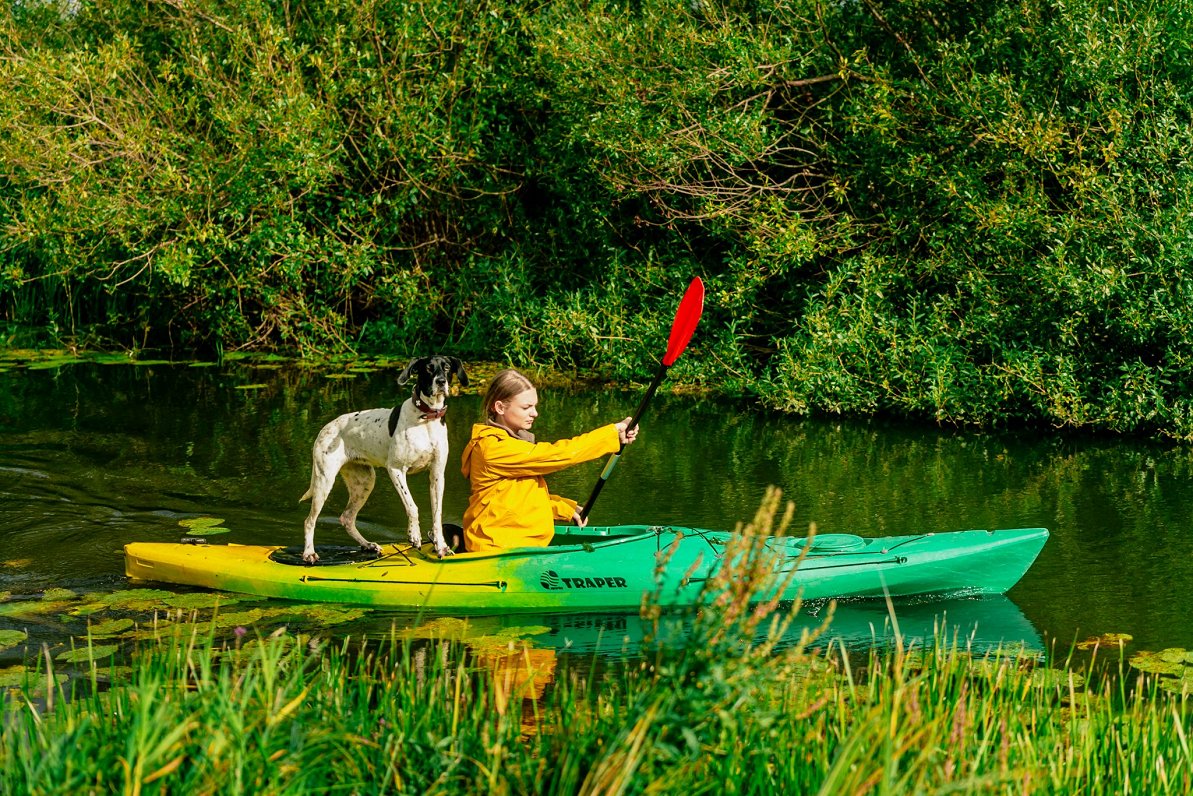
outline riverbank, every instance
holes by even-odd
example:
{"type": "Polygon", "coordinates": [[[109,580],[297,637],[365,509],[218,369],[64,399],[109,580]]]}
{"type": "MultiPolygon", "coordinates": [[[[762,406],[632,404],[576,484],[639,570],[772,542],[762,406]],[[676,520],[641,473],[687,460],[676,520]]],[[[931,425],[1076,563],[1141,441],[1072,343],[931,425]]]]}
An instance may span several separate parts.
{"type": "Polygon", "coordinates": [[[1186,793],[1193,782],[1186,695],[1170,695],[1149,679],[1099,677],[1007,653],[972,656],[957,647],[876,653],[860,668],[841,655],[799,647],[775,653],[766,643],[749,644],[711,620],[688,649],[633,661],[596,675],[579,667],[556,670],[554,661],[517,642],[485,649],[446,639],[366,641],[349,637],[334,643],[284,632],[219,639],[203,626],[178,624],[145,637],[125,666],[79,650],[88,676],[64,690],[49,657],[32,661],[24,684],[6,690],[0,745],[0,776],[6,792],[434,793],[969,793],[1186,793]]]}
{"type": "MultiPolygon", "coordinates": [[[[70,594],[57,594],[58,613],[94,617],[71,650],[26,646],[24,663],[3,672],[5,722],[0,729],[0,781],[5,792],[382,793],[1030,793],[1186,793],[1193,782],[1187,703],[1189,656],[1182,650],[1124,655],[1126,636],[1090,639],[1079,663],[1013,647],[978,652],[959,640],[848,651],[832,643],[833,608],[791,643],[790,627],[803,605],[751,604],[752,567],[766,566],[751,546],[790,527],[792,509],[772,490],[726,561],[736,562],[712,580],[681,644],[654,644],[649,636],[621,659],[566,659],[516,634],[469,635],[448,619],[371,638],[290,629],[269,606],[221,608],[221,594],[177,595],[175,611],[117,625],[102,612],[111,599],[74,604],[70,594]]],[[[124,608],[161,599],[145,589],[123,592],[124,608]]],[[[312,606],[330,627],[347,617],[336,607],[312,606]]],[[[648,624],[661,616],[648,600],[641,615],[648,624]]]]}

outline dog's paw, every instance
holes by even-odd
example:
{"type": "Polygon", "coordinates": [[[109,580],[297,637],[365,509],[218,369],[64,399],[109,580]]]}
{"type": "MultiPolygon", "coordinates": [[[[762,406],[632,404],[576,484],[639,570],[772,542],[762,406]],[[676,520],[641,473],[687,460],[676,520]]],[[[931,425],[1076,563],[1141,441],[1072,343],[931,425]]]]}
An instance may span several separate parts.
{"type": "Polygon", "coordinates": [[[445,545],[436,549],[439,558],[442,559],[446,557],[455,555],[455,551],[445,545]]]}
{"type": "Polygon", "coordinates": [[[317,563],[319,560],[318,554],[312,549],[303,553],[303,560],[309,565],[317,563]]]}
{"type": "Polygon", "coordinates": [[[417,534],[413,534],[409,536],[409,542],[412,548],[417,549],[421,548],[422,544],[423,544],[422,540],[421,535],[417,534]]]}

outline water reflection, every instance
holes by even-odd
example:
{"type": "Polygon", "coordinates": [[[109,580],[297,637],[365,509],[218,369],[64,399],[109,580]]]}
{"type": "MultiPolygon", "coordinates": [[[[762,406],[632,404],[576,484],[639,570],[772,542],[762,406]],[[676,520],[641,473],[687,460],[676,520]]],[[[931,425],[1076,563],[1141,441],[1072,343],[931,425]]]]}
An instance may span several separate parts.
{"type": "MultiPolygon", "coordinates": [[[[1185,528],[1193,510],[1193,450],[1161,444],[1032,433],[969,433],[876,422],[846,423],[796,420],[759,411],[747,402],[660,395],[644,420],[642,441],[623,458],[594,512],[593,523],[675,523],[725,529],[751,517],[770,483],[796,502],[798,528],[814,522],[822,533],[893,534],[985,527],[1047,527],[1053,532],[1039,559],[1009,596],[1042,636],[1063,646],[1088,635],[1128,631],[1142,647],[1193,646],[1193,599],[1179,585],[1193,577],[1193,538],[1185,528]]],[[[202,516],[219,517],[230,531],[218,541],[264,544],[298,544],[306,505],[297,502],[309,479],[311,440],[325,421],[349,409],[391,405],[404,397],[393,384],[399,368],[342,379],[347,368],[254,367],[251,363],[218,367],[76,365],[57,370],[0,371],[0,590],[20,597],[60,586],[80,591],[125,588],[119,549],[128,541],[174,541],[187,531],[178,522],[202,516]]],[[[623,416],[634,408],[640,391],[571,391],[544,387],[538,433],[544,440],[562,437],[623,416]]],[[[361,514],[361,529],[381,543],[401,539],[406,521],[393,490],[378,488],[361,514]]],[[[453,398],[448,418],[453,451],[461,450],[480,403],[475,394],[453,398]]],[[[601,466],[596,462],[552,477],[556,493],[586,498],[601,466]]],[[[467,500],[467,484],[453,467],[448,474],[444,520],[459,523],[467,500]]],[[[317,531],[319,543],[341,543],[347,538],[334,520],[345,497],[337,486],[317,531]]],[[[858,637],[882,626],[882,611],[847,610],[859,616],[858,637]]],[[[430,511],[425,477],[415,477],[411,486],[423,512],[430,511]]],[[[561,628],[556,636],[584,646],[583,627],[561,628]]],[[[912,611],[901,626],[926,628],[912,611]]]]}
{"type": "MultiPolygon", "coordinates": [[[[897,631],[905,647],[929,648],[940,644],[980,654],[1003,648],[1043,655],[1045,641],[1012,599],[999,597],[901,602],[889,605],[881,601],[819,601],[801,606],[776,645],[779,649],[799,644],[804,637],[815,637],[811,647],[820,648],[832,645],[852,651],[894,646],[897,631]]],[[[438,618],[401,613],[373,611],[359,629],[373,638],[384,638],[391,632],[414,632],[418,637],[460,640],[490,652],[512,649],[523,643],[536,650],[550,650],[586,658],[595,655],[615,659],[661,647],[681,649],[687,641],[692,618],[687,612],[665,613],[657,624],[635,612],[509,614],[505,615],[438,618]]]]}

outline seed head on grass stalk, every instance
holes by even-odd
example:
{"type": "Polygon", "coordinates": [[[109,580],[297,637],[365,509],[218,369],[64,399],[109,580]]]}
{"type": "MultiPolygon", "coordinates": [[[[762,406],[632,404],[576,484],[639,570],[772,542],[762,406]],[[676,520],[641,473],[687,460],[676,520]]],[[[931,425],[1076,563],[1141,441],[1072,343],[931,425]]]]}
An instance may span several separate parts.
{"type": "MultiPolygon", "coordinates": [[[[630,715],[651,716],[649,728],[634,724],[635,738],[626,727],[619,736],[616,749],[635,744],[653,764],[681,759],[694,777],[709,764],[709,756],[748,757],[754,753],[742,747],[741,732],[745,726],[775,726],[787,720],[790,708],[816,702],[806,691],[807,675],[825,667],[807,651],[807,645],[826,628],[828,620],[810,635],[806,630],[795,645],[778,651],[799,611],[799,599],[786,606],[781,596],[790,585],[809,545],[794,556],[785,538],[794,512],[791,502],[783,503],[779,489],[769,489],[753,521],[739,526],[718,551],[697,598],[681,648],[654,647],[653,687],[636,693],[630,715]]],[[[643,604],[643,617],[658,624],[663,586],[643,604]]],[[[640,772],[645,781],[664,782],[669,776],[662,767],[640,772]]],[[[658,565],[660,584],[674,553],[675,547],[660,553],[658,565]]],[[[681,587],[705,565],[699,562],[680,580],[681,587]]],[[[631,761],[626,760],[617,770],[628,770],[631,761]]]]}
{"type": "MultiPolygon", "coordinates": [[[[802,601],[797,597],[787,609],[782,608],[783,595],[790,586],[812,545],[816,532],[815,524],[810,526],[806,543],[795,558],[789,557],[786,539],[794,513],[794,502],[782,502],[780,489],[769,487],[752,521],[738,526],[724,548],[721,561],[707,580],[697,603],[700,607],[695,629],[705,637],[700,640],[713,649],[727,644],[742,646],[756,656],[769,656],[788,630],[802,607],[802,601]],[[760,632],[767,620],[772,624],[766,634],[760,632]]],[[[801,650],[827,626],[827,620],[821,627],[803,637],[795,649],[801,650]]],[[[831,619],[831,605],[827,615],[831,619]]]]}

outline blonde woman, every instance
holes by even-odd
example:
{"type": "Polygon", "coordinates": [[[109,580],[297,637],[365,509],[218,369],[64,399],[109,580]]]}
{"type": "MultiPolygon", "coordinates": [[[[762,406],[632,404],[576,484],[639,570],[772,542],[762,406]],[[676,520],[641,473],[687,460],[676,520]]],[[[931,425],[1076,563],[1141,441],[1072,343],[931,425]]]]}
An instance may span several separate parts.
{"type": "Polygon", "coordinates": [[[637,439],[638,429],[627,430],[631,417],[572,438],[552,443],[537,443],[530,429],[538,415],[538,393],[528,377],[510,368],[496,374],[487,389],[483,405],[485,420],[473,426],[471,437],[462,454],[462,471],[471,483],[470,501],[463,519],[465,545],[467,552],[484,552],[514,547],[548,545],[554,536],[554,520],[570,520],[582,527],[585,523],[574,500],[550,494],[544,475],[615,452],[637,439]]]}

